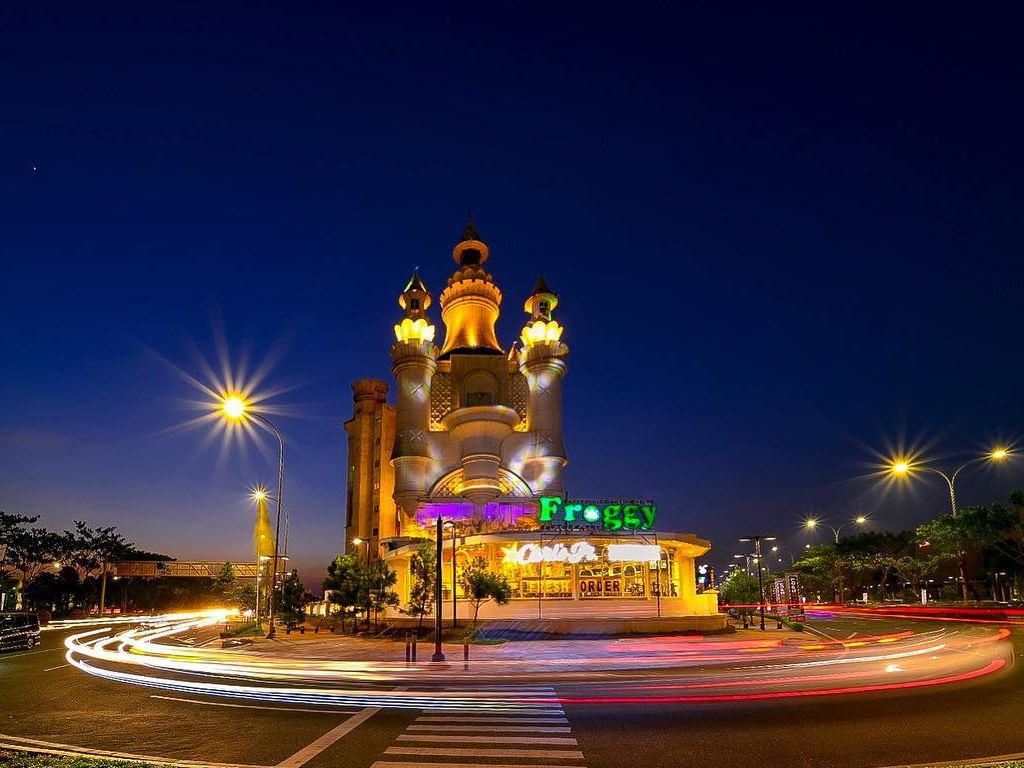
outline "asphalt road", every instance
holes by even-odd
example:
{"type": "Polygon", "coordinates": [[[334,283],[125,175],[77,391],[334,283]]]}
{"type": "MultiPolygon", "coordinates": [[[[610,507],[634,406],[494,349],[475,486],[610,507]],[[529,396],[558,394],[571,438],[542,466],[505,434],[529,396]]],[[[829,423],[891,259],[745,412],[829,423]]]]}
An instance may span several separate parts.
{"type": "MultiPolygon", "coordinates": [[[[537,712],[503,716],[441,713],[407,710],[286,706],[177,693],[104,681],[65,664],[62,632],[50,632],[37,650],[0,655],[0,744],[47,742],[53,749],[82,748],[169,759],[236,765],[324,768],[336,767],[421,768],[427,765],[568,765],[601,768],[616,766],[749,766],[760,761],[782,766],[879,767],[1024,752],[1024,682],[1019,664],[976,681],[904,691],[754,702],[538,705],[537,712]]],[[[813,623],[819,629],[837,638],[936,628],[935,622],[839,617],[813,623]]],[[[1016,629],[1011,639],[1016,657],[1024,648],[1024,633],[1016,629]]]]}

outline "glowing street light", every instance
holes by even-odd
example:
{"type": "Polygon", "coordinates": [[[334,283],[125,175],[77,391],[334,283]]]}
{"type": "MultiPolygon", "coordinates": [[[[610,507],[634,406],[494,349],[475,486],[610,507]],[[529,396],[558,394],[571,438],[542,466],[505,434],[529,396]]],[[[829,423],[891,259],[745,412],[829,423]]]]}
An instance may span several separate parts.
{"type": "MultiPolygon", "coordinates": [[[[369,579],[370,555],[370,541],[357,537],[351,540],[351,543],[356,546],[366,545],[366,555],[367,577],[369,579]]],[[[365,606],[366,616],[366,627],[367,635],[369,634],[370,626],[370,615],[371,607],[369,589],[367,587],[367,605],[365,606]]]]}
{"type": "MultiPolygon", "coordinates": [[[[841,533],[844,527],[843,525],[838,526],[826,525],[833,533],[835,541],[838,545],[840,539],[841,533]]],[[[804,521],[804,527],[809,530],[815,530],[821,521],[815,518],[810,518],[804,521]]],[[[853,519],[853,523],[860,526],[867,525],[868,519],[866,516],[860,515],[853,519]]]]}
{"type": "Polygon", "coordinates": [[[912,456],[900,456],[894,457],[888,462],[886,469],[891,476],[897,479],[911,479],[917,471],[927,471],[942,477],[946,482],[948,487],[952,513],[956,516],[958,509],[955,487],[956,479],[963,470],[970,466],[983,462],[1001,462],[1016,455],[1013,450],[1005,446],[996,446],[986,453],[975,457],[965,462],[951,473],[935,466],[915,461],[912,456]]]}
{"type": "Polygon", "coordinates": [[[275,600],[277,583],[280,529],[283,502],[284,438],[278,429],[267,417],[256,411],[240,392],[228,392],[219,397],[219,411],[224,419],[232,423],[240,424],[250,419],[260,422],[275,434],[279,443],[278,481],[276,499],[276,514],[272,571],[272,577],[270,588],[268,639],[273,639],[276,634],[274,622],[275,618],[275,600]]]}
{"type": "Polygon", "coordinates": [[[221,405],[221,409],[225,417],[232,421],[240,421],[246,413],[247,405],[241,396],[235,395],[228,395],[222,399],[221,405]]]}

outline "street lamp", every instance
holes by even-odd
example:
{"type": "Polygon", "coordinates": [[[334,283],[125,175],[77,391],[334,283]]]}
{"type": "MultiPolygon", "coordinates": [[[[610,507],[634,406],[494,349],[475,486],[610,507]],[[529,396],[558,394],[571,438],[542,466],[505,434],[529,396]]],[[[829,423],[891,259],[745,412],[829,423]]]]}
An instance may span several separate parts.
{"type": "Polygon", "coordinates": [[[275,601],[278,565],[278,550],[283,499],[284,447],[284,439],[277,427],[266,417],[250,408],[243,397],[239,394],[229,393],[221,398],[220,410],[223,417],[230,422],[239,423],[250,418],[259,422],[271,430],[279,441],[279,457],[276,514],[272,576],[270,588],[269,621],[268,639],[275,638],[275,601]]]}
{"type": "Polygon", "coordinates": [[[748,576],[750,576],[750,567],[751,555],[739,554],[734,554],[733,557],[739,559],[745,559],[745,571],[748,576]]]}
{"type": "Polygon", "coordinates": [[[452,628],[458,628],[457,617],[456,575],[456,525],[454,521],[443,522],[443,527],[451,529],[452,535],[452,551],[451,555],[452,559],[451,575],[452,603],[453,612],[452,623],[452,628]]]}
{"type": "Polygon", "coordinates": [[[356,546],[366,544],[366,575],[367,581],[366,586],[367,598],[367,602],[365,606],[366,620],[366,627],[367,635],[369,635],[370,625],[370,612],[371,606],[370,589],[370,585],[369,581],[370,575],[369,571],[370,567],[370,542],[366,540],[357,537],[352,539],[352,544],[356,546]]]}
{"type": "Polygon", "coordinates": [[[896,479],[903,479],[912,478],[916,471],[926,471],[931,472],[943,478],[947,484],[950,498],[951,510],[954,515],[958,514],[955,486],[956,480],[960,473],[968,467],[981,462],[1001,462],[1016,455],[1014,451],[1004,446],[997,446],[986,453],[966,461],[953,471],[949,472],[937,467],[915,461],[912,456],[898,456],[890,460],[886,467],[887,472],[896,479]]]}
{"type": "Polygon", "coordinates": [[[442,648],[442,619],[441,615],[443,606],[442,597],[442,569],[443,547],[443,519],[439,514],[436,519],[435,595],[435,647],[431,661],[436,662],[446,661],[442,648]]]}
{"type": "MultiPolygon", "coordinates": [[[[840,541],[841,532],[846,525],[836,526],[826,525],[833,533],[836,545],[840,541]]],[[[804,521],[804,527],[809,530],[814,530],[821,521],[815,518],[810,518],[804,521]]],[[[867,524],[868,520],[867,516],[859,515],[851,521],[855,525],[863,526],[867,524]]]]}
{"type": "Polygon", "coordinates": [[[762,541],[775,541],[777,536],[764,534],[741,537],[739,541],[750,541],[754,542],[755,548],[755,561],[757,564],[759,591],[760,630],[765,632],[765,608],[763,578],[762,551],[762,541]]]}

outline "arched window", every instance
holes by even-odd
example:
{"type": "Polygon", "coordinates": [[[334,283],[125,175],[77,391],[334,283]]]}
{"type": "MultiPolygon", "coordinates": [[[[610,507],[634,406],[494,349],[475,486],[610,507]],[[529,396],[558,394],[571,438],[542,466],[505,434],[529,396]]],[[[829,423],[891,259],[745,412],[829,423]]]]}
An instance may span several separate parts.
{"type": "Polygon", "coordinates": [[[463,388],[462,406],[481,406],[494,405],[497,401],[497,382],[493,375],[485,371],[474,371],[465,377],[463,388]]]}

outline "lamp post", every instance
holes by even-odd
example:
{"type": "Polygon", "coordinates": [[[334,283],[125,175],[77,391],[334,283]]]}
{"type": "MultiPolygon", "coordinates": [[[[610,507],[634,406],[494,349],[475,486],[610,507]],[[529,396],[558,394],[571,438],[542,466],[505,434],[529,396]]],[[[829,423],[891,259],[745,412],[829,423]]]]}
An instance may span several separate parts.
{"type": "Polygon", "coordinates": [[[435,570],[435,647],[431,662],[442,662],[446,660],[442,650],[442,582],[443,534],[443,521],[440,515],[436,518],[436,547],[435,570]]]}
{"type": "MultiPolygon", "coordinates": [[[[833,534],[836,545],[840,539],[842,530],[850,524],[835,526],[825,524],[833,534]]],[[[810,530],[814,530],[822,521],[815,518],[809,518],[804,523],[804,527],[810,530]]],[[[868,517],[861,515],[853,519],[851,522],[862,527],[868,523],[868,517]]]]}
{"type": "Polygon", "coordinates": [[[453,611],[452,624],[452,628],[458,628],[457,617],[457,607],[456,584],[457,573],[456,572],[456,525],[454,521],[443,522],[443,527],[450,527],[452,534],[452,561],[451,572],[452,606],[453,611]]]}
{"type": "Polygon", "coordinates": [[[943,470],[935,466],[916,462],[909,456],[895,458],[890,461],[886,468],[890,475],[898,479],[911,478],[916,471],[927,471],[942,477],[947,484],[949,493],[952,515],[958,514],[955,485],[957,478],[964,469],[975,464],[986,461],[1001,462],[1015,455],[1013,451],[1005,447],[996,447],[987,453],[968,460],[951,472],[943,470]]]}
{"type": "Polygon", "coordinates": [[[751,555],[741,554],[734,554],[732,557],[745,560],[745,571],[748,576],[750,576],[750,567],[751,555]]]}
{"type": "Polygon", "coordinates": [[[268,639],[273,639],[276,633],[274,624],[275,614],[275,603],[278,563],[278,549],[283,502],[284,440],[282,434],[268,418],[252,410],[241,396],[235,393],[221,398],[220,411],[227,420],[238,423],[250,418],[256,420],[272,431],[279,441],[278,477],[274,547],[270,590],[268,639]]]}
{"type": "Polygon", "coordinates": [[[741,537],[739,541],[752,541],[755,546],[755,559],[757,563],[759,595],[760,630],[765,632],[765,608],[763,578],[762,541],[776,541],[775,535],[761,534],[741,537]]]}
{"type": "Polygon", "coordinates": [[[365,622],[367,634],[369,634],[370,624],[370,611],[371,607],[370,586],[369,580],[370,576],[369,570],[370,568],[370,541],[358,538],[352,539],[352,543],[357,546],[366,544],[366,579],[367,577],[366,589],[367,601],[365,607],[365,622]]]}
{"type": "MultiPolygon", "coordinates": [[[[1008,448],[999,445],[987,453],[970,459],[951,472],[945,471],[935,466],[917,462],[910,456],[897,457],[890,461],[886,469],[893,478],[904,479],[912,478],[916,471],[927,471],[942,477],[947,484],[952,512],[955,517],[958,513],[958,509],[955,486],[956,480],[962,471],[968,467],[984,461],[1001,462],[1016,454],[1008,448]]],[[[963,603],[967,604],[969,595],[962,550],[958,546],[958,568],[960,576],[963,603]]]]}

